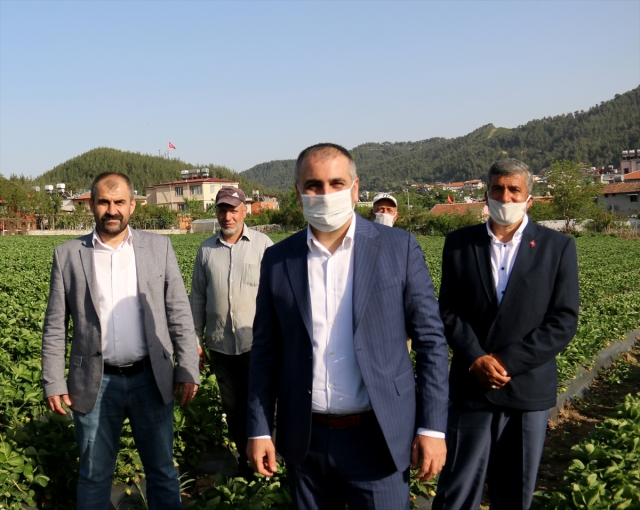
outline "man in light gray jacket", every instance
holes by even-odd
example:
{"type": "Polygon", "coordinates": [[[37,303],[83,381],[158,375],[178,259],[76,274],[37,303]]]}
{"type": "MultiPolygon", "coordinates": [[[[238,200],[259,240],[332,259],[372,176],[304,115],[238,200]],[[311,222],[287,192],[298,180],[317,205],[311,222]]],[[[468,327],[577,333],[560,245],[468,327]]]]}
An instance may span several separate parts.
{"type": "Polygon", "coordinates": [[[172,458],[174,396],[182,389],[180,404],[185,405],[195,396],[199,382],[197,342],[184,283],[170,242],[166,237],[133,230],[127,225],[135,204],[132,182],[123,174],[108,172],[96,177],[92,183],[90,205],[97,225],[93,233],[65,243],[55,249],[51,275],[49,300],[44,324],[42,358],[44,396],[51,410],[62,415],[67,414],[61,403],[72,409],[77,440],[80,451],[80,473],[77,490],[77,509],[108,509],[112,480],[123,422],[128,417],[146,474],[149,508],[154,509],[182,509],[179,485],[172,458]],[[70,316],[73,321],[68,379],[64,375],[70,316]]]}

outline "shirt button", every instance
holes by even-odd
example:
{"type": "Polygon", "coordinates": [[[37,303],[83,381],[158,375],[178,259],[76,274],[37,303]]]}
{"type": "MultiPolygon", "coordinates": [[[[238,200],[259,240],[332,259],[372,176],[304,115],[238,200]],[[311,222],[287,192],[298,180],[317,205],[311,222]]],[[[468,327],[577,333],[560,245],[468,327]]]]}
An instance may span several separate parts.
{"type": "Polygon", "coordinates": [[[502,267],[501,270],[504,270],[506,268],[502,267]]]}
{"type": "Polygon", "coordinates": [[[329,386],[329,388],[333,388],[334,385],[331,383],[327,386],[329,386]]]}
{"type": "Polygon", "coordinates": [[[330,354],[330,356],[334,356],[334,352],[330,352],[329,356],[330,354]]]}

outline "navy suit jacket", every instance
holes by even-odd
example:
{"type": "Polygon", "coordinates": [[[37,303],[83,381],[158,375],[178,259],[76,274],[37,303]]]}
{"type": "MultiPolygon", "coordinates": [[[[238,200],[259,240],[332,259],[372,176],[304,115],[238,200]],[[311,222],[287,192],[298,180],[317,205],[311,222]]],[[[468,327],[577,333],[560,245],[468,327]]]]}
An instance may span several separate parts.
{"type": "Polygon", "coordinates": [[[464,228],[448,234],[443,250],[442,279],[439,300],[447,341],[454,353],[450,373],[450,398],[457,402],[491,402],[501,406],[530,411],[550,409],[556,404],[557,382],[556,355],[565,348],[575,334],[578,322],[579,296],[577,257],[574,238],[530,222],[524,230],[521,242],[502,301],[498,304],[491,268],[490,239],[484,224],[464,228]],[[499,354],[512,380],[499,390],[486,390],[468,369],[476,359],[491,352],[499,354]]]}
{"type": "MultiPolygon", "coordinates": [[[[444,432],[447,418],[447,350],[432,284],[421,249],[412,234],[373,223],[357,216],[354,243],[353,306],[353,333],[356,356],[372,406],[397,469],[403,471],[409,466],[411,444],[418,426],[444,432]],[[412,339],[412,346],[416,353],[416,377],[406,346],[407,333],[412,339]]],[[[248,411],[248,437],[271,435],[277,400],[277,425],[276,448],[289,464],[300,465],[307,455],[311,429],[312,349],[312,320],[307,265],[307,232],[303,230],[266,250],[262,263],[253,333],[248,411]]]]}

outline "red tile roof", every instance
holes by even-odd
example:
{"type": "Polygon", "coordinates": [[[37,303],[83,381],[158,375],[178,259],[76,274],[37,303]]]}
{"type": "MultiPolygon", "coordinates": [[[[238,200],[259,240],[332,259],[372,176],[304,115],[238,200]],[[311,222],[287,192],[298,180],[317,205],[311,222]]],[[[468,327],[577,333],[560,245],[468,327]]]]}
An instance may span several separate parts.
{"type": "Polygon", "coordinates": [[[74,201],[79,200],[83,200],[90,199],[91,192],[89,190],[81,195],[77,196],[72,199],[74,201]]]}
{"type": "Polygon", "coordinates": [[[631,193],[640,192],[640,182],[624,182],[622,183],[609,184],[603,187],[601,193],[604,194],[608,194],[631,193]]]}
{"type": "Polygon", "coordinates": [[[485,203],[483,202],[475,202],[473,203],[442,204],[435,205],[431,210],[430,213],[435,215],[444,214],[464,214],[468,211],[476,213],[482,213],[485,203]]]}
{"type": "Polygon", "coordinates": [[[197,178],[185,180],[185,179],[174,181],[161,183],[150,185],[145,186],[145,188],[152,188],[158,186],[172,185],[176,185],[188,183],[188,184],[195,183],[239,183],[239,180],[232,180],[213,178],[197,178]]]}
{"type": "Polygon", "coordinates": [[[629,173],[624,175],[624,180],[625,182],[630,181],[640,181],[640,171],[636,171],[636,172],[629,173]]]}

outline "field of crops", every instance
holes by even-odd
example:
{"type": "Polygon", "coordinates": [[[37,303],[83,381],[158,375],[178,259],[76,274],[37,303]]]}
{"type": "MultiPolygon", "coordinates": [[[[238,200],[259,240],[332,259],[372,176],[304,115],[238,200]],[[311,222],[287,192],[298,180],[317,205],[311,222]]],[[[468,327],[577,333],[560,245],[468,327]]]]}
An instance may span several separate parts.
{"type": "MultiPolygon", "coordinates": [[[[18,501],[38,503],[47,508],[71,508],[77,469],[77,451],[70,422],[45,410],[40,387],[40,353],[42,325],[47,302],[48,284],[53,248],[67,239],[62,237],[0,237],[0,508],[15,508],[18,501]]],[[[582,237],[577,239],[580,269],[581,301],[580,323],[577,337],[559,358],[560,380],[566,382],[572,378],[580,366],[589,366],[592,357],[610,342],[623,337],[625,333],[640,326],[640,242],[609,237],[582,237]]],[[[214,378],[209,376],[195,400],[184,410],[176,408],[175,415],[176,428],[175,455],[183,463],[196,463],[202,450],[214,443],[226,445],[228,440],[214,378]]],[[[135,482],[141,471],[140,460],[135,452],[130,432],[126,429],[122,439],[122,451],[117,465],[116,480],[135,482]]],[[[206,235],[172,236],[174,248],[188,289],[196,250],[206,235]]],[[[440,262],[443,238],[425,237],[419,239],[425,253],[437,291],[440,281],[440,262]]]]}
{"type": "Polygon", "coordinates": [[[640,442],[640,394],[636,395],[627,395],[624,402],[617,406],[613,417],[605,419],[587,439],[572,447],[573,460],[564,478],[565,484],[560,491],[536,493],[535,507],[544,510],[560,510],[583,509],[587,510],[608,509],[626,509],[631,510],[640,508],[640,450],[638,446],[640,442]]]}

